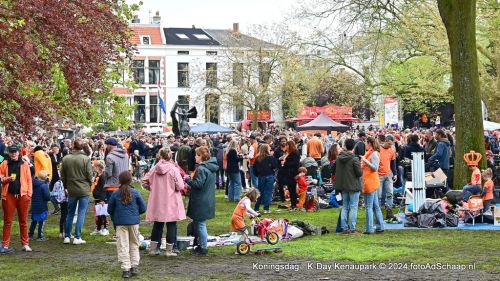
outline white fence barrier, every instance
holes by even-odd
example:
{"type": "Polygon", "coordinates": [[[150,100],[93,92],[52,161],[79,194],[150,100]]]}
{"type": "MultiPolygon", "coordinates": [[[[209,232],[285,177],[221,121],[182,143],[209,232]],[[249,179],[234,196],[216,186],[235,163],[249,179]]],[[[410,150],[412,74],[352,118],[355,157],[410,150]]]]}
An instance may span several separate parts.
{"type": "Polygon", "coordinates": [[[412,194],[413,212],[418,212],[420,206],[424,204],[426,195],[425,174],[425,166],[424,153],[419,152],[417,153],[412,153],[413,158],[412,163],[412,194]]]}

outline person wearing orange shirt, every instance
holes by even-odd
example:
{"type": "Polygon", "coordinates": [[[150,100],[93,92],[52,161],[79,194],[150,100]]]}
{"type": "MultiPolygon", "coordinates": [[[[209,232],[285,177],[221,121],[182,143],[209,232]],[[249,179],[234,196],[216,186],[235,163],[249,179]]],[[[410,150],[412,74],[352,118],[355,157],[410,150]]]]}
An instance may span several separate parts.
{"type": "Polygon", "coordinates": [[[313,158],[318,162],[320,162],[322,155],[324,151],[324,147],[322,142],[320,139],[322,134],[316,133],[313,138],[308,141],[307,144],[307,148],[308,156],[313,158]]]}
{"type": "Polygon", "coordinates": [[[40,171],[44,170],[48,172],[48,178],[49,182],[51,181],[53,173],[52,166],[52,164],[50,156],[44,150],[42,146],[36,146],[34,150],[34,158],[35,175],[39,175],[40,171]]]}
{"type": "Polygon", "coordinates": [[[259,145],[255,135],[251,135],[249,138],[251,144],[249,148],[249,153],[247,157],[249,161],[249,170],[251,179],[250,186],[253,187],[257,188],[258,186],[258,179],[254,172],[254,168],[253,166],[257,158],[258,154],[258,147],[259,145]]]}
{"type": "Polygon", "coordinates": [[[494,183],[492,179],[492,170],[493,169],[489,168],[487,169],[482,171],[482,178],[486,181],[483,188],[482,195],[484,210],[485,211],[487,211],[493,204],[494,195],[493,194],[494,187],[494,183]]]}
{"type": "Polygon", "coordinates": [[[366,148],[367,150],[365,154],[361,159],[362,160],[361,167],[363,171],[363,176],[362,180],[363,184],[362,190],[365,204],[366,220],[366,228],[364,234],[380,233],[384,232],[383,216],[379,205],[379,201],[377,197],[377,192],[380,188],[380,182],[378,174],[379,165],[380,161],[379,156],[379,146],[376,140],[372,137],[368,137],[366,141],[366,148]],[[374,227],[374,215],[375,217],[375,230],[374,227]]]}
{"type": "Polygon", "coordinates": [[[472,195],[480,195],[482,182],[480,169],[478,168],[478,164],[482,157],[482,154],[472,151],[464,155],[464,160],[467,162],[468,168],[472,172],[471,179],[470,183],[463,187],[463,193],[464,201],[467,202],[472,195]]]}
{"type": "Polygon", "coordinates": [[[397,180],[396,163],[396,152],[393,147],[393,143],[394,139],[392,135],[379,135],[378,137],[380,142],[382,145],[379,152],[380,158],[380,163],[378,171],[378,174],[380,181],[381,186],[378,190],[378,195],[380,206],[386,206],[386,220],[391,220],[396,219],[392,212],[393,202],[393,183],[397,180]]]}

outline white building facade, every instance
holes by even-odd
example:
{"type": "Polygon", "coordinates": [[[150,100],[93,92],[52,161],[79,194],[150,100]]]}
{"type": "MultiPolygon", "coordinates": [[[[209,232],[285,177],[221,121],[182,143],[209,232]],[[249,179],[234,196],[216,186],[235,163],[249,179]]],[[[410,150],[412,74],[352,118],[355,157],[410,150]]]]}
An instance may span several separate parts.
{"type": "MultiPolygon", "coordinates": [[[[171,119],[170,112],[177,100],[185,108],[195,106],[198,111],[198,117],[190,120],[190,124],[199,124],[207,122],[217,123],[224,126],[232,126],[247,118],[246,107],[231,102],[222,98],[217,90],[219,85],[228,82],[221,81],[221,76],[234,73],[234,64],[228,63],[224,55],[228,47],[222,44],[214,35],[237,33],[240,39],[238,24],[233,25],[233,30],[207,30],[196,28],[163,28],[160,23],[149,24],[131,23],[131,29],[135,32],[131,42],[137,45],[132,64],[132,75],[137,88],[132,92],[122,87],[115,87],[115,93],[126,95],[129,104],[137,104],[136,110],[130,118],[137,124],[145,128],[150,132],[161,132],[171,119]],[[166,113],[160,107],[160,97],[164,102],[166,113]]],[[[281,102],[270,103],[271,118],[276,121],[282,121],[281,102]]]]}

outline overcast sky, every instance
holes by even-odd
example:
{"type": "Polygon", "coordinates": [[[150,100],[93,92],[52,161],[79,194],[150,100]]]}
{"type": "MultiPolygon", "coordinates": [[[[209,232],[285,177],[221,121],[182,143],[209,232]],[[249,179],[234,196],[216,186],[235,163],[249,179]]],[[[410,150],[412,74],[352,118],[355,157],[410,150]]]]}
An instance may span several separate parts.
{"type": "MultiPolygon", "coordinates": [[[[141,23],[149,23],[149,11],[151,11],[151,18],[158,10],[162,18],[163,26],[168,27],[190,27],[193,25],[204,28],[227,29],[232,28],[232,23],[236,22],[240,23],[240,30],[245,31],[251,24],[269,24],[282,21],[292,10],[298,0],[197,0],[143,0],[143,4],[139,12],[141,23]]],[[[138,3],[140,0],[127,0],[128,4],[138,3]]]]}

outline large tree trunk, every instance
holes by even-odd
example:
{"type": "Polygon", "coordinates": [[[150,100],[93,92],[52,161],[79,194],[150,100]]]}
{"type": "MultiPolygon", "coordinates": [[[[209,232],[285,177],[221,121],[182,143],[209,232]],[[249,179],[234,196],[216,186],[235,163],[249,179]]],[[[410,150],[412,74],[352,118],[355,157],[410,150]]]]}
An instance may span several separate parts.
{"type": "Polygon", "coordinates": [[[480,152],[483,156],[482,165],[486,164],[484,161],[485,149],[484,144],[481,101],[479,87],[478,61],[476,47],[476,0],[437,0],[439,11],[447,32],[451,56],[451,61],[454,101],[454,105],[456,129],[456,156],[454,168],[454,189],[461,188],[471,179],[466,164],[463,158],[464,153],[473,150],[480,152]]]}

